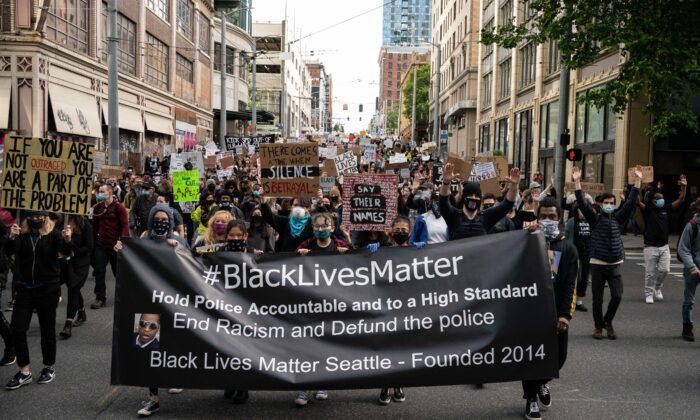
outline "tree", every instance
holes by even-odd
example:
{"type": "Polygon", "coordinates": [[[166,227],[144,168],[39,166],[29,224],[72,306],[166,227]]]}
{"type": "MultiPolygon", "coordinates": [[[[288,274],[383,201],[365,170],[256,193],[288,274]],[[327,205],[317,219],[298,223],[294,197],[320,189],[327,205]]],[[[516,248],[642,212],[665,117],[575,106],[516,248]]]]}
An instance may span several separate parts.
{"type": "Polygon", "coordinates": [[[532,0],[527,3],[534,16],[531,21],[517,25],[508,23],[494,29],[483,29],[480,35],[483,44],[495,43],[506,48],[513,48],[525,41],[543,43],[547,41],[556,42],[561,54],[563,66],[569,69],[581,68],[595,61],[601,54],[619,51],[623,58],[618,77],[601,88],[581,96],[578,101],[599,107],[609,104],[617,114],[623,112],[630,101],[644,101],[644,109],[653,117],[653,126],[646,132],[655,139],[676,133],[676,127],[684,127],[698,132],[698,117],[693,113],[690,102],[691,96],[700,93],[700,69],[698,52],[700,48],[700,6],[696,0],[619,0],[601,1],[579,0],[532,0]]]}
{"type": "MultiPolygon", "coordinates": [[[[430,68],[430,65],[423,65],[418,67],[416,77],[417,81],[416,98],[416,125],[423,125],[428,123],[429,113],[430,68]]],[[[413,75],[411,69],[407,81],[402,93],[404,99],[403,110],[403,115],[410,120],[412,118],[413,102],[413,75]]]]}
{"type": "Polygon", "coordinates": [[[338,132],[344,132],[344,126],[342,124],[338,123],[336,123],[333,128],[333,131],[338,132]]]}
{"type": "Polygon", "coordinates": [[[394,107],[387,113],[386,118],[386,127],[387,131],[391,131],[396,129],[397,127],[398,111],[398,107],[394,107]]]}

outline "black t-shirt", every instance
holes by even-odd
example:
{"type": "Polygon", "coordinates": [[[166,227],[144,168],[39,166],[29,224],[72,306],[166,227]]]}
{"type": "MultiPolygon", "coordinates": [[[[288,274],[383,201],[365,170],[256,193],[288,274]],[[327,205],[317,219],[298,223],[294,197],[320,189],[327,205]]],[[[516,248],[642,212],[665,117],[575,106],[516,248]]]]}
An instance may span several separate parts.
{"type": "Polygon", "coordinates": [[[319,246],[317,241],[312,241],[312,242],[309,248],[311,252],[335,252],[337,251],[337,247],[335,241],[331,240],[330,244],[328,246],[324,248],[319,246]]]}
{"type": "Polygon", "coordinates": [[[660,247],[664,246],[668,244],[669,233],[668,214],[673,211],[672,204],[667,204],[662,208],[657,207],[653,202],[649,202],[646,206],[644,214],[646,229],[644,236],[644,242],[645,246],[660,247]]]}

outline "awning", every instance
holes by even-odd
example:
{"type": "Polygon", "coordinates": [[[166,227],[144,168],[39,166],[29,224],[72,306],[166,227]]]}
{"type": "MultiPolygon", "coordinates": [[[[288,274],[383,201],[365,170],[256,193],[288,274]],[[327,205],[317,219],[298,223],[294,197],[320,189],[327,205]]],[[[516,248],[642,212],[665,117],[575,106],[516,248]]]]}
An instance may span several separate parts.
{"type": "Polygon", "coordinates": [[[171,117],[166,117],[153,114],[146,112],[145,114],[146,130],[168,135],[174,135],[173,122],[171,117]]]}
{"type": "Polygon", "coordinates": [[[102,130],[96,100],[93,95],[88,94],[55,84],[50,84],[49,88],[49,92],[53,114],[56,126],[56,131],[63,133],[91,137],[102,137],[102,130]]]}
{"type": "MultiPolygon", "coordinates": [[[[227,120],[252,121],[252,112],[248,111],[232,111],[228,110],[227,113],[227,120]]],[[[273,122],[275,118],[274,114],[264,110],[257,110],[256,113],[258,123],[263,122],[273,122]]],[[[214,117],[219,119],[221,113],[219,109],[213,109],[214,117]]]]}
{"type": "Polygon", "coordinates": [[[11,78],[0,78],[0,129],[9,129],[9,114],[11,99],[11,78]]]}
{"type": "MultiPolygon", "coordinates": [[[[144,125],[140,110],[120,103],[118,107],[119,111],[119,128],[122,129],[133,131],[141,133],[144,131],[144,125]]],[[[102,104],[103,117],[107,126],[109,123],[109,115],[108,117],[109,102],[103,99],[102,104]]]]}

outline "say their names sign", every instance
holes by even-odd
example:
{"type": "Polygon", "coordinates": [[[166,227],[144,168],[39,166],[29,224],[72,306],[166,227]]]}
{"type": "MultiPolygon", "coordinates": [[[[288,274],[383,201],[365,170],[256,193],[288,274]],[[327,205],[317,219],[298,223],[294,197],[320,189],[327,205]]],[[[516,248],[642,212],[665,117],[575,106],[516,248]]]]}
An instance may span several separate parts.
{"type": "Polygon", "coordinates": [[[398,193],[397,191],[398,179],[397,175],[383,174],[366,175],[349,173],[344,176],[344,188],[345,194],[343,198],[343,226],[349,226],[350,230],[363,231],[389,231],[394,218],[396,218],[398,193]]]}
{"type": "Polygon", "coordinates": [[[315,142],[306,142],[304,143],[260,144],[261,179],[264,194],[271,197],[312,197],[316,195],[319,189],[319,177],[320,176],[318,146],[315,142]]]}
{"type": "Polygon", "coordinates": [[[38,138],[11,136],[5,142],[5,164],[2,176],[2,207],[6,208],[47,211],[88,216],[90,208],[90,193],[92,186],[94,144],[38,138]]]}

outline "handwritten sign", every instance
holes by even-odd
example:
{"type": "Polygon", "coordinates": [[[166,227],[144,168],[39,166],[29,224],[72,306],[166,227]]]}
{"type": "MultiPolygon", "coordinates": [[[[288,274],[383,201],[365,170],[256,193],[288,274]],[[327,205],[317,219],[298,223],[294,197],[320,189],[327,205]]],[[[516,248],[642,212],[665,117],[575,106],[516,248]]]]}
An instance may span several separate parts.
{"type": "Polygon", "coordinates": [[[328,159],[332,159],[336,157],[337,155],[337,146],[330,146],[326,147],[320,147],[319,150],[319,155],[321,158],[328,159]]]}
{"type": "Polygon", "coordinates": [[[195,151],[193,152],[188,152],[173,154],[171,155],[170,168],[170,172],[175,172],[189,170],[198,170],[201,174],[205,174],[204,161],[201,153],[195,151]]]}
{"type": "MultiPolygon", "coordinates": [[[[595,197],[604,193],[605,192],[605,188],[604,184],[600,183],[586,183],[582,182],[581,187],[582,191],[590,195],[595,198],[595,197]]],[[[565,182],[565,191],[571,192],[575,192],[575,184],[572,182],[565,182]]]]}
{"type": "Polygon", "coordinates": [[[353,152],[351,151],[338,156],[334,159],[336,170],[336,175],[343,175],[347,173],[358,173],[357,164],[357,159],[353,152]]]}
{"type": "MultiPolygon", "coordinates": [[[[642,174],[642,183],[652,183],[654,179],[654,170],[653,166],[641,166],[642,174]]],[[[635,174],[635,166],[628,168],[628,184],[634,184],[635,174]]]]}
{"type": "Polygon", "coordinates": [[[365,175],[349,173],[344,175],[343,217],[342,224],[351,230],[360,231],[389,231],[396,215],[398,194],[397,190],[398,180],[397,175],[381,174],[365,175]]]}
{"type": "Polygon", "coordinates": [[[335,177],[329,176],[321,176],[320,179],[320,183],[321,191],[322,189],[324,195],[328,195],[330,193],[330,189],[335,185],[335,177]]]}
{"type": "Polygon", "coordinates": [[[195,202],[199,200],[199,176],[198,171],[194,170],[195,171],[181,171],[172,173],[174,202],[178,203],[185,202],[195,202]]]}
{"type": "Polygon", "coordinates": [[[217,164],[217,160],[216,156],[208,156],[204,158],[204,166],[209,169],[216,169],[217,164]]]}
{"type": "Polygon", "coordinates": [[[46,211],[82,215],[88,215],[90,211],[90,194],[92,187],[94,144],[26,137],[11,136],[5,140],[5,163],[2,175],[2,207],[7,208],[46,211]]]}
{"type": "Polygon", "coordinates": [[[235,162],[234,158],[230,156],[224,156],[226,157],[221,157],[219,162],[221,167],[224,168],[228,168],[234,166],[235,162]]]}
{"type": "Polygon", "coordinates": [[[93,155],[93,173],[97,174],[101,173],[102,169],[102,168],[105,164],[105,161],[106,157],[105,152],[99,152],[95,151],[93,155]]]}
{"type": "Polygon", "coordinates": [[[230,178],[232,175],[233,170],[217,170],[217,177],[220,181],[221,180],[225,178],[230,178]]]}
{"type": "Polygon", "coordinates": [[[313,142],[291,144],[261,144],[260,149],[261,177],[262,185],[265,195],[272,197],[312,197],[316,195],[320,187],[319,182],[320,169],[319,164],[318,145],[313,142]]]}
{"type": "Polygon", "coordinates": [[[369,144],[364,146],[363,147],[362,165],[373,163],[375,163],[376,159],[377,149],[377,145],[373,144],[369,144]]]}
{"type": "Polygon", "coordinates": [[[407,167],[409,167],[409,163],[406,155],[402,153],[398,154],[395,154],[389,157],[389,162],[385,166],[386,169],[397,169],[407,167]]]}
{"type": "Polygon", "coordinates": [[[115,166],[103,165],[100,172],[101,177],[106,179],[113,178],[121,178],[123,169],[119,166],[115,166]]]}
{"type": "Polygon", "coordinates": [[[237,152],[237,154],[242,154],[242,148],[248,149],[248,146],[254,146],[257,152],[261,144],[269,144],[274,143],[276,137],[272,136],[242,137],[230,137],[226,136],[228,137],[224,137],[224,144],[227,151],[241,150],[241,152],[237,152]],[[237,149],[239,146],[241,149],[237,149]]]}

